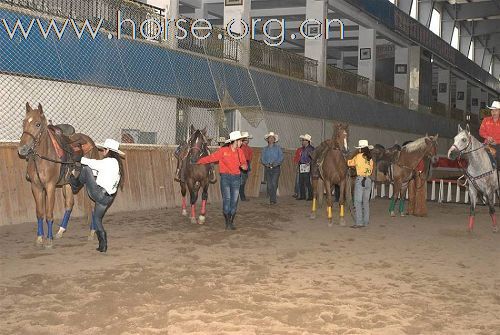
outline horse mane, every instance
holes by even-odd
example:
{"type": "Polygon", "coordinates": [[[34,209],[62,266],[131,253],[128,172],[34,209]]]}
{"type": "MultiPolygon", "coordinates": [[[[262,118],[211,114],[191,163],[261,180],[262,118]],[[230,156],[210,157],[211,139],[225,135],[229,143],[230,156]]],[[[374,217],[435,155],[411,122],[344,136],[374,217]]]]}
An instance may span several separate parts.
{"type": "Polygon", "coordinates": [[[402,149],[409,153],[422,150],[426,148],[427,146],[426,139],[430,139],[427,137],[422,137],[403,146],[402,149]]]}

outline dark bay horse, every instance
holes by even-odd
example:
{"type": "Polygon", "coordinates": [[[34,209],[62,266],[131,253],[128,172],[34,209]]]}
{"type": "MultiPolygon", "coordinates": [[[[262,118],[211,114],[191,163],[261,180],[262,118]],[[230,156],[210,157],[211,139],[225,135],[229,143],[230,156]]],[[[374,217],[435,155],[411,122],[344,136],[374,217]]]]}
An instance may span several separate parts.
{"type": "Polygon", "coordinates": [[[496,168],[494,168],[486,150],[486,146],[480,143],[475,137],[471,135],[468,126],[464,130],[459,126],[457,135],[455,136],[453,145],[448,149],[448,158],[452,159],[463,158],[467,159],[468,164],[466,168],[461,165],[461,169],[466,177],[468,184],[468,190],[470,197],[470,208],[468,230],[471,233],[474,227],[475,210],[478,194],[488,206],[492,222],[493,232],[498,232],[495,210],[495,194],[500,197],[500,189],[498,173],[496,168]]]}
{"type": "Polygon", "coordinates": [[[393,194],[391,198],[389,211],[391,216],[394,217],[395,213],[394,211],[397,200],[399,199],[399,207],[400,215],[404,217],[404,205],[405,197],[409,182],[414,178],[414,170],[422,159],[435,157],[437,153],[437,143],[438,135],[432,136],[427,136],[418,139],[403,146],[402,147],[397,158],[390,168],[392,169],[391,178],[390,182],[393,184],[393,194]]]}
{"type": "Polygon", "coordinates": [[[318,193],[318,183],[320,178],[323,182],[325,192],[326,190],[327,204],[327,216],[330,226],[333,220],[332,209],[333,204],[332,195],[332,188],[335,184],[340,186],[340,196],[339,200],[340,210],[340,224],[345,226],[344,211],[344,206],[347,202],[349,209],[352,202],[350,177],[346,160],[343,151],[347,151],[347,142],[349,129],[347,124],[338,123],[334,125],[334,132],[332,138],[323,142],[315,149],[311,155],[313,199],[312,204],[311,219],[316,218],[316,212],[318,193]]]}
{"type": "MultiPolygon", "coordinates": [[[[70,167],[74,165],[71,152],[64,151],[65,156],[61,158],[57,151],[65,148],[56,148],[55,141],[61,141],[62,137],[54,133],[49,127],[41,105],[34,109],[27,102],[26,107],[26,113],[23,123],[23,131],[18,148],[19,155],[27,158],[27,177],[31,183],[31,189],[36,205],[36,212],[38,227],[36,243],[40,246],[52,247],[53,234],[52,229],[56,187],[62,187],[66,210],[57,235],[61,237],[67,226],[74,204],[74,197],[67,179],[70,167]],[[46,240],[43,239],[43,222],[45,218],[48,230],[46,240]]],[[[71,141],[78,142],[86,157],[93,158],[98,158],[99,154],[92,139],[85,134],[71,134],[71,141]]]]}
{"type": "Polygon", "coordinates": [[[188,189],[190,194],[191,214],[191,218],[190,219],[192,223],[205,224],[206,204],[208,198],[209,176],[210,165],[199,165],[195,163],[201,158],[205,156],[209,153],[208,148],[208,141],[206,136],[207,132],[206,127],[201,130],[195,129],[191,124],[190,131],[191,135],[187,143],[187,152],[184,158],[185,160],[184,167],[181,171],[182,176],[180,182],[182,198],[182,215],[187,216],[186,203],[186,194],[188,189]],[[195,206],[197,201],[200,188],[202,189],[202,205],[201,212],[197,223],[195,206]]]}

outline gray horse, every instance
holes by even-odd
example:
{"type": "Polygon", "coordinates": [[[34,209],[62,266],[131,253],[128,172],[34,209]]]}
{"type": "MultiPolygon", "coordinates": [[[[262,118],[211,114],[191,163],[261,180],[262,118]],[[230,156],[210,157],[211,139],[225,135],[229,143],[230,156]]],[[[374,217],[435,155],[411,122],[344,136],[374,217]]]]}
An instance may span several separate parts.
{"type": "Polygon", "coordinates": [[[468,161],[467,168],[462,168],[468,182],[468,190],[471,200],[469,218],[468,231],[471,232],[474,226],[475,208],[477,203],[477,196],[480,196],[485,204],[489,205],[489,211],[492,221],[493,233],[498,231],[495,212],[495,194],[499,195],[499,182],[497,170],[493,166],[484,145],[479,142],[475,137],[471,135],[468,126],[463,130],[459,124],[458,129],[458,133],[454,138],[454,143],[450,148],[448,152],[448,158],[453,159],[464,158],[468,161]]]}

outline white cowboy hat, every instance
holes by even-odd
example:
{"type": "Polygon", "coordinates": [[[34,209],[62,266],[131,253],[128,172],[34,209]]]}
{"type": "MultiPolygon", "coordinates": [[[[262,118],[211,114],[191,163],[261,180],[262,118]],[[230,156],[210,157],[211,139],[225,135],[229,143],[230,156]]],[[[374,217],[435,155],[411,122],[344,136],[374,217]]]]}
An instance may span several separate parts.
{"type": "Polygon", "coordinates": [[[217,143],[225,143],[226,142],[226,138],[224,137],[219,137],[217,141],[217,143]]]}
{"type": "Polygon", "coordinates": [[[500,101],[493,101],[492,105],[490,106],[488,106],[488,108],[493,110],[496,109],[500,109],[500,101]]]}
{"type": "Polygon", "coordinates": [[[370,149],[371,149],[375,148],[371,145],[369,145],[367,140],[359,140],[358,142],[358,146],[354,147],[358,149],[359,149],[367,147],[370,149]]]}
{"type": "Polygon", "coordinates": [[[229,134],[229,139],[225,141],[226,144],[229,143],[233,142],[240,139],[244,138],[244,137],[240,131],[234,131],[229,134]]]}
{"type": "Polygon", "coordinates": [[[254,137],[247,132],[242,132],[241,135],[242,133],[243,138],[251,139],[254,137]]]}
{"type": "Polygon", "coordinates": [[[125,155],[125,153],[119,150],[119,142],[113,139],[106,139],[103,145],[96,144],[97,147],[101,149],[108,149],[119,154],[123,156],[125,155]]]}
{"type": "Polygon", "coordinates": [[[312,135],[306,134],[302,135],[300,135],[299,138],[311,142],[312,137],[310,136],[312,135]]]}
{"type": "Polygon", "coordinates": [[[269,137],[273,137],[275,138],[275,142],[278,142],[279,138],[278,134],[276,134],[273,132],[268,132],[270,133],[266,134],[264,138],[265,138],[266,141],[269,137]]]}

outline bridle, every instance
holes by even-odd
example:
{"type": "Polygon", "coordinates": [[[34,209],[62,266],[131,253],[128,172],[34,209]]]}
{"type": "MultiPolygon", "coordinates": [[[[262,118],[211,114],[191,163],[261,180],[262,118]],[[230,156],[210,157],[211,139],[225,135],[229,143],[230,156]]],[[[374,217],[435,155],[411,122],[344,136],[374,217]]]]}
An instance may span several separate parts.
{"type": "MultiPolygon", "coordinates": [[[[190,140],[190,147],[189,148],[186,156],[190,156],[192,154],[198,153],[204,150],[203,146],[206,146],[206,142],[203,134],[200,131],[202,142],[200,146],[197,146],[196,143],[199,141],[195,141],[195,144],[196,145],[192,145],[191,143],[192,143],[190,140]]],[[[193,164],[196,162],[191,159],[188,160],[193,164]]],[[[202,157],[198,157],[198,159],[200,158],[202,157]]],[[[197,138],[196,136],[195,139],[197,138]]]]}

